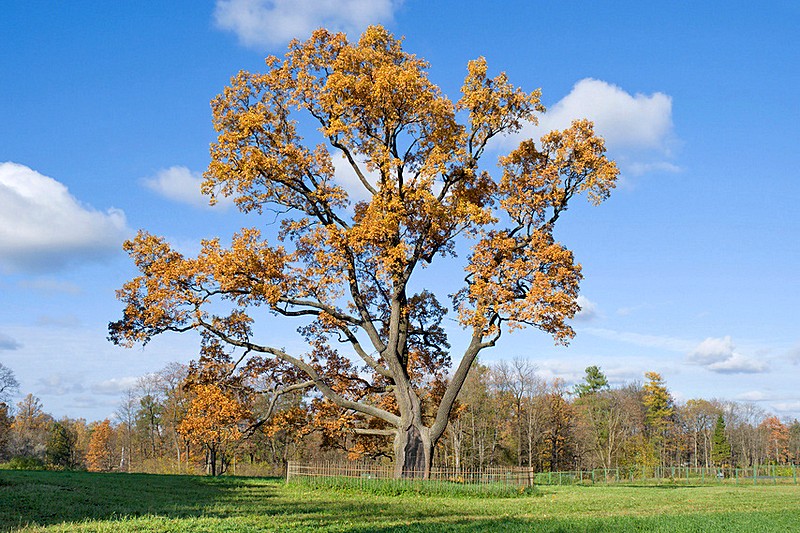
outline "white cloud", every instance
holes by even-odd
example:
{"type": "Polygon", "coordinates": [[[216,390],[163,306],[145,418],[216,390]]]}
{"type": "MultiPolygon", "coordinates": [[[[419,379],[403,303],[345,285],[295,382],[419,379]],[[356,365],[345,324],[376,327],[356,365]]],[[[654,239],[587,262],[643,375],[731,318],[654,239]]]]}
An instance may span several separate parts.
{"type": "Polygon", "coordinates": [[[767,395],[762,391],[758,390],[754,390],[745,392],[737,396],[736,399],[742,401],[763,401],[769,399],[767,395]]]}
{"type": "Polygon", "coordinates": [[[36,382],[36,386],[38,389],[37,394],[46,394],[54,396],[63,396],[68,394],[84,392],[83,386],[75,380],[71,379],[59,374],[52,374],[48,376],[39,378],[36,382]]]}
{"type": "Polygon", "coordinates": [[[21,280],[18,285],[25,289],[31,289],[48,293],[59,292],[57,293],[78,294],[81,292],[81,288],[76,284],[68,281],[64,281],[49,277],[37,277],[37,278],[21,280]]]}
{"type": "Polygon", "coordinates": [[[47,315],[38,316],[35,323],[37,326],[50,327],[69,328],[73,328],[81,325],[81,321],[77,316],[67,313],[59,316],[47,315]]]}
{"type": "Polygon", "coordinates": [[[701,342],[689,355],[689,359],[693,362],[702,365],[707,365],[721,362],[730,358],[734,352],[734,346],[730,336],[722,338],[708,338],[701,342]]]}
{"type": "Polygon", "coordinates": [[[203,208],[220,208],[225,209],[233,205],[232,199],[227,197],[218,197],[215,207],[209,204],[210,198],[201,192],[202,175],[182,166],[174,166],[169,168],[158,171],[155,176],[143,179],[142,183],[148,188],[165,198],[181,203],[203,208]]]}
{"type": "Polygon", "coordinates": [[[123,392],[136,386],[139,377],[123,377],[121,378],[113,378],[96,383],[91,385],[91,391],[93,394],[114,395],[118,395],[123,392]]]}
{"type": "Polygon", "coordinates": [[[582,328],[581,332],[605,339],[623,342],[639,346],[653,348],[660,348],[678,352],[684,352],[691,348],[692,343],[683,339],[668,336],[650,335],[620,331],[603,328],[582,328]]]}
{"type": "MultiPolygon", "coordinates": [[[[344,155],[334,150],[331,154],[332,162],[334,166],[334,178],[337,184],[344,188],[352,202],[357,202],[371,199],[371,195],[363,184],[353,168],[344,155]]],[[[358,166],[371,185],[376,188],[379,180],[379,175],[377,171],[367,172],[366,163],[360,162],[358,166]]]]}
{"type": "Polygon", "coordinates": [[[215,22],[218,27],[236,33],[242,45],[258,48],[284,43],[294,38],[306,39],[314,29],[322,27],[335,31],[344,31],[351,34],[362,32],[369,24],[390,22],[396,9],[400,6],[403,0],[217,0],[214,15],[215,22]]]}
{"type": "Polygon", "coordinates": [[[25,166],[10,162],[0,163],[0,270],[11,271],[54,271],[73,261],[96,259],[120,251],[122,242],[129,232],[124,213],[117,209],[110,209],[103,213],[82,204],[70,194],[66,186],[25,166]]]}
{"type": "Polygon", "coordinates": [[[797,413],[800,412],[800,399],[795,401],[787,401],[779,402],[771,404],[772,408],[780,413],[785,413],[790,414],[795,417],[797,417],[797,413]]]}
{"type": "Polygon", "coordinates": [[[585,321],[590,321],[598,316],[597,304],[580,294],[577,299],[577,302],[581,309],[575,317],[576,320],[585,321]]]}
{"type": "Polygon", "coordinates": [[[617,86],[601,80],[585,78],[574,85],[570,93],[551,107],[539,120],[539,126],[528,125],[520,132],[505,139],[506,148],[515,145],[524,138],[538,139],[544,134],[554,129],[563,130],[575,119],[586,118],[594,122],[596,132],[605,139],[609,156],[616,160],[624,174],[637,175],[655,171],[666,172],[676,172],[681,169],[670,162],[671,146],[675,141],[672,118],[672,100],[670,96],[660,92],[649,95],[629,93],[617,86]]]}
{"type": "Polygon", "coordinates": [[[709,337],[703,341],[691,351],[687,357],[688,362],[704,367],[708,370],[719,373],[758,373],[767,370],[767,365],[762,362],[743,355],[736,350],[730,336],[722,338],[709,337]]]}
{"type": "Polygon", "coordinates": [[[16,350],[22,347],[22,345],[14,339],[1,333],[0,334],[0,350],[16,350]]]}
{"type": "Polygon", "coordinates": [[[553,106],[540,120],[540,124],[546,131],[568,127],[572,120],[579,118],[587,118],[593,121],[597,130],[605,139],[609,148],[616,150],[626,148],[667,150],[666,142],[672,130],[671,99],[668,95],[658,92],[648,96],[641,94],[632,95],[615,85],[597,79],[587,78],[576,83],[569,94],[553,106]]]}

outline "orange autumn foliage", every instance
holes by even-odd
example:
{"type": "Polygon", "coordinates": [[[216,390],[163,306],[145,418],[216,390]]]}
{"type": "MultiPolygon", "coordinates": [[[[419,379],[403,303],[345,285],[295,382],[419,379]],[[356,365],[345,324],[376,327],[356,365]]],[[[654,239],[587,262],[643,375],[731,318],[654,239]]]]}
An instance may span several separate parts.
{"type": "Polygon", "coordinates": [[[240,402],[225,393],[216,385],[203,384],[192,388],[193,396],[186,415],[178,426],[178,432],[189,440],[207,447],[219,447],[238,440],[243,436],[240,426],[249,419],[250,413],[240,402]]]}
{"type": "Polygon", "coordinates": [[[104,472],[112,470],[114,466],[114,452],[112,444],[113,436],[113,430],[108,419],[106,419],[95,427],[91,434],[86,460],[88,470],[94,472],[104,472]]]}

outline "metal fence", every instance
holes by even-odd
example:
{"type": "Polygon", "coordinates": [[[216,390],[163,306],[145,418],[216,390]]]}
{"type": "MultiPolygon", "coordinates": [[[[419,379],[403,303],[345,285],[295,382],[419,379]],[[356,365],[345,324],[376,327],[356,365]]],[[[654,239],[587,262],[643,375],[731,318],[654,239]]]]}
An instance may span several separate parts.
{"type": "MultiPolygon", "coordinates": [[[[287,465],[287,482],[300,478],[343,478],[365,480],[396,480],[394,465],[362,462],[332,462],[304,463],[289,461],[287,465]]],[[[534,469],[525,467],[495,467],[476,470],[462,469],[432,468],[427,482],[435,482],[468,485],[504,485],[524,488],[533,486],[536,474],[534,469]]],[[[423,478],[423,472],[410,472],[408,478],[413,479],[419,479],[423,478]]]]}
{"type": "Polygon", "coordinates": [[[709,467],[637,467],[551,472],[538,472],[535,476],[535,484],[540,485],[602,484],[625,483],[640,483],[709,484],[798,484],[798,467],[794,465],[763,465],[754,467],[744,468],[723,467],[719,468],[709,467]]]}

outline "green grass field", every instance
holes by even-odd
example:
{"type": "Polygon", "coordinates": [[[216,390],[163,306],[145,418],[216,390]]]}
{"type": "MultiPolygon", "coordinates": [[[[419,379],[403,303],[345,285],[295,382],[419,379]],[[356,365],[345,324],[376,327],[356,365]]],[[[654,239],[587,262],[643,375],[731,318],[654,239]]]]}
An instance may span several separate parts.
{"type": "Polygon", "coordinates": [[[350,491],[331,491],[286,484],[279,479],[225,478],[132,474],[106,474],[16,471],[2,470],[0,474],[0,531],[164,531],[230,532],[241,531],[336,531],[340,532],[459,531],[698,531],[800,531],[800,487],[793,485],[763,486],[576,486],[539,488],[536,495],[513,498],[446,497],[409,495],[387,496],[350,491]]]}

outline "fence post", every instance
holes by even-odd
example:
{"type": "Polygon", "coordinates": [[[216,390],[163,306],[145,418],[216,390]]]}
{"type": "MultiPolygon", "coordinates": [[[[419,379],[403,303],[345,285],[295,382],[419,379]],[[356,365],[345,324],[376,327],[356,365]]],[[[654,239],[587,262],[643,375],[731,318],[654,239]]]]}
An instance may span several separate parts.
{"type": "Polygon", "coordinates": [[[291,478],[294,461],[289,460],[287,463],[286,481],[287,483],[289,482],[291,478]]]}

